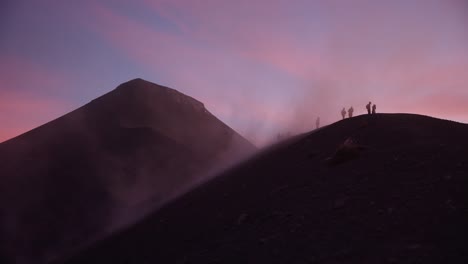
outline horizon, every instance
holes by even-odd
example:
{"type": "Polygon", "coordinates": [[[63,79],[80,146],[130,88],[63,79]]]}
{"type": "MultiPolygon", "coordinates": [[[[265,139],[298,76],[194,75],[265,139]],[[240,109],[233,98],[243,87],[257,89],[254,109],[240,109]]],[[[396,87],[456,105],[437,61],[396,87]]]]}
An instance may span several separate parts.
{"type": "Polygon", "coordinates": [[[129,3],[122,1],[83,1],[79,3],[14,1],[3,3],[0,50],[0,143],[10,139],[55,119],[114,89],[121,83],[138,78],[175,89],[202,102],[209,111],[255,145],[264,145],[279,133],[299,133],[314,129],[318,115],[323,126],[341,120],[340,109],[354,106],[355,116],[366,113],[365,105],[370,101],[377,104],[377,113],[411,113],[468,123],[468,31],[468,3],[462,0],[367,1],[359,0],[351,4],[338,1],[237,1],[158,1],[140,0],[129,3]]]}

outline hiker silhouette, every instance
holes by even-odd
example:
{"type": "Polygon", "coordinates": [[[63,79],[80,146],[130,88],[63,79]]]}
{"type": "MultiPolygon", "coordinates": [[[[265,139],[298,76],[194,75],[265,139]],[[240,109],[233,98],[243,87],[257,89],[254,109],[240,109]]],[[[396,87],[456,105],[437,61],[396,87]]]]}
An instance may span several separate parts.
{"type": "Polygon", "coordinates": [[[316,128],[318,129],[320,126],[320,117],[317,117],[316,122],[316,128]]]}
{"type": "Polygon", "coordinates": [[[352,106],[348,109],[348,114],[349,118],[353,117],[353,114],[354,110],[352,106]]]}
{"type": "Polygon", "coordinates": [[[366,107],[368,114],[371,114],[371,103],[369,100],[369,102],[366,106],[366,107]]]}
{"type": "Polygon", "coordinates": [[[375,103],[372,107],[372,114],[376,114],[376,105],[375,103]]]}
{"type": "Polygon", "coordinates": [[[346,111],[344,107],[343,108],[341,112],[342,118],[343,119],[345,119],[346,115],[346,111]]]}

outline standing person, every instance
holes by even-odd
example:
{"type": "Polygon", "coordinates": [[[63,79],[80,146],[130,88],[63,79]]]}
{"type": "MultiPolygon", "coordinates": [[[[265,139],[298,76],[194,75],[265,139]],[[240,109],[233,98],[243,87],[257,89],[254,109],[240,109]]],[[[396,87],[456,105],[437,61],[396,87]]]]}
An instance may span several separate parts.
{"type": "Polygon", "coordinates": [[[317,117],[316,122],[316,128],[317,130],[320,126],[320,117],[317,117]]]}
{"type": "Polygon", "coordinates": [[[353,117],[353,112],[354,110],[352,106],[348,109],[348,114],[349,118],[353,117]]]}
{"type": "Polygon", "coordinates": [[[366,107],[368,114],[371,114],[371,103],[369,100],[369,102],[366,106],[366,107]]]}
{"type": "Polygon", "coordinates": [[[376,105],[375,103],[372,107],[372,114],[376,114],[376,105]]]}
{"type": "Polygon", "coordinates": [[[346,111],[344,106],[341,112],[342,118],[343,119],[345,119],[346,115],[346,111]]]}

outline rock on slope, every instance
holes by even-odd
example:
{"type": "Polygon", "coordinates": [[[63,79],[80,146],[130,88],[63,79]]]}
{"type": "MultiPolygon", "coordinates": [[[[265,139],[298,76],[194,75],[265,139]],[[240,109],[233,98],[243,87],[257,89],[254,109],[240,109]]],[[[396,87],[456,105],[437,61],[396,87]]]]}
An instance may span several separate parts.
{"type": "Polygon", "coordinates": [[[142,216],[149,209],[153,209],[197,181],[234,161],[246,156],[255,149],[251,144],[207,111],[202,103],[175,90],[139,79],[135,79],[119,86],[113,91],[66,115],[0,145],[0,251],[5,263],[40,263],[56,257],[73,247],[88,242],[93,238],[142,216]]]}
{"type": "Polygon", "coordinates": [[[301,136],[256,157],[172,202],[143,221],[97,244],[63,262],[68,264],[81,263],[339,263],[468,263],[467,249],[468,241],[468,194],[468,125],[416,115],[398,114],[380,114],[373,116],[361,116],[341,121],[312,133],[301,136]]]}

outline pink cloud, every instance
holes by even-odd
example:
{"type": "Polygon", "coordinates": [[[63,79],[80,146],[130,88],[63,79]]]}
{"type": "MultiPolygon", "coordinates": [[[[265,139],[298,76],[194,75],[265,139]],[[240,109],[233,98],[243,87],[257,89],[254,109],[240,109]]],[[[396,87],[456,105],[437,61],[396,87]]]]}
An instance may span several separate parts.
{"type": "Polygon", "coordinates": [[[22,95],[16,94],[10,94],[6,95],[1,95],[0,105],[0,119],[2,123],[2,129],[0,132],[0,142],[4,141],[19,135],[46,123],[64,114],[70,110],[70,105],[60,100],[56,100],[44,98],[26,98],[22,95]]]}
{"type": "Polygon", "coordinates": [[[0,92],[13,91],[18,91],[31,92],[37,89],[41,89],[43,91],[52,92],[67,83],[64,75],[51,72],[43,67],[24,58],[16,56],[2,56],[2,60],[0,62],[0,92]],[[30,87],[33,83],[34,87],[30,87]]]}
{"type": "Polygon", "coordinates": [[[468,116],[464,113],[468,113],[468,93],[445,93],[441,91],[429,93],[428,95],[416,98],[411,102],[400,103],[401,108],[405,110],[404,112],[419,113],[431,116],[442,118],[451,119],[455,119],[452,117],[458,117],[458,121],[464,122],[468,123],[468,116]]]}
{"type": "Polygon", "coordinates": [[[4,57],[0,63],[0,121],[2,124],[2,129],[0,132],[0,142],[7,140],[43,124],[56,118],[71,110],[71,104],[54,96],[54,94],[67,84],[65,77],[47,70],[22,58],[9,56],[11,57],[4,57]]]}
{"type": "Polygon", "coordinates": [[[285,26],[281,22],[279,18],[283,16],[287,6],[281,1],[241,1],[231,2],[209,1],[166,1],[144,1],[153,11],[167,19],[181,28],[184,34],[197,41],[222,48],[225,52],[233,53],[246,59],[264,63],[299,78],[306,78],[319,64],[319,54],[310,50],[314,43],[304,43],[304,39],[299,38],[285,26]]]}
{"type": "MultiPolygon", "coordinates": [[[[232,3],[221,3],[217,1],[144,1],[155,11],[184,28],[191,28],[184,31],[196,39],[204,39],[210,42],[236,51],[250,58],[277,67],[285,72],[310,80],[319,79],[328,81],[340,79],[347,83],[360,84],[367,83],[369,79],[379,79],[382,75],[390,78],[381,82],[392,81],[393,78],[407,78],[415,69],[424,70],[432,60],[440,60],[441,52],[446,52],[439,47],[447,43],[440,40],[443,34],[448,38],[468,35],[454,26],[459,25],[462,14],[456,12],[459,3],[454,1],[414,7],[422,8],[428,12],[422,15],[394,3],[375,3],[371,1],[358,1],[352,4],[348,4],[341,1],[318,1],[308,5],[278,1],[243,1],[232,3]],[[320,27],[306,24],[299,18],[293,17],[289,10],[302,7],[315,15],[314,9],[323,11],[322,18],[316,21],[311,17],[309,23],[321,22],[320,27]],[[455,17],[443,20],[436,26],[426,22],[428,18],[440,19],[440,9],[455,17]],[[391,76],[386,73],[386,68],[390,68],[397,75],[391,76]],[[314,35],[316,29],[325,30],[314,35]],[[455,28],[448,32],[445,27],[455,28]]],[[[464,57],[464,61],[468,60],[466,48],[458,55],[464,57]]]]}

